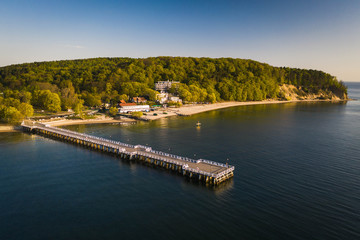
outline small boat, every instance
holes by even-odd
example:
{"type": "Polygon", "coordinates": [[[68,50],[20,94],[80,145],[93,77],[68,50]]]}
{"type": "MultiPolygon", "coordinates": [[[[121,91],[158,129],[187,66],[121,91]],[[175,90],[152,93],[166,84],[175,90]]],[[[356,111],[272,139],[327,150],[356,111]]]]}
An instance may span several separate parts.
{"type": "Polygon", "coordinates": [[[200,127],[201,125],[202,124],[198,121],[196,124],[197,127],[200,127]]]}

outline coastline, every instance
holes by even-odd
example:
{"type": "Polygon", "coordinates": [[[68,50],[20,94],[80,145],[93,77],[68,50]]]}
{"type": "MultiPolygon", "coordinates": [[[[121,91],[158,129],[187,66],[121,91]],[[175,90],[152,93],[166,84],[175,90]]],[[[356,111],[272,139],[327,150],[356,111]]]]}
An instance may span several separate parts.
{"type": "MultiPolygon", "coordinates": [[[[265,100],[261,101],[238,102],[234,101],[210,104],[206,104],[186,105],[179,108],[170,108],[158,110],[150,112],[139,119],[139,120],[150,121],[173,116],[188,116],[204,112],[227,108],[231,107],[242,106],[256,105],[267,104],[281,104],[285,103],[306,102],[332,102],[347,101],[345,100],[339,100],[335,101],[329,100],[287,100],[283,101],[275,100],[265,100]],[[158,115],[149,115],[155,113],[158,115]]],[[[96,119],[89,119],[85,120],[77,119],[74,120],[70,119],[64,119],[52,121],[41,121],[44,123],[54,126],[84,125],[91,124],[103,124],[107,123],[120,124],[134,122],[138,121],[130,118],[123,118],[118,120],[113,118],[107,117],[103,117],[96,119]]],[[[15,132],[19,131],[16,126],[6,125],[0,126],[0,132],[15,132]]]]}
{"type": "Polygon", "coordinates": [[[9,125],[0,125],[0,133],[11,132],[18,132],[20,129],[17,128],[17,126],[9,125]]]}
{"type": "Polygon", "coordinates": [[[99,119],[94,119],[80,120],[82,119],[77,120],[65,119],[53,121],[46,122],[42,122],[52,126],[60,126],[79,125],[98,124],[110,123],[119,124],[133,122],[137,121],[133,119],[124,119],[118,120],[111,118],[101,118],[99,119]]]}
{"type": "Polygon", "coordinates": [[[188,116],[204,112],[232,107],[241,106],[257,105],[266,104],[282,104],[286,103],[305,102],[338,102],[344,100],[331,101],[333,100],[285,100],[281,101],[277,100],[264,100],[262,101],[257,101],[239,102],[233,101],[216,103],[212,104],[205,104],[189,105],[183,106],[179,108],[168,108],[165,110],[150,112],[158,114],[157,116],[151,115],[146,115],[140,118],[140,120],[150,121],[172,116],[188,116]],[[166,112],[168,114],[163,114],[162,112],[166,112]]]}

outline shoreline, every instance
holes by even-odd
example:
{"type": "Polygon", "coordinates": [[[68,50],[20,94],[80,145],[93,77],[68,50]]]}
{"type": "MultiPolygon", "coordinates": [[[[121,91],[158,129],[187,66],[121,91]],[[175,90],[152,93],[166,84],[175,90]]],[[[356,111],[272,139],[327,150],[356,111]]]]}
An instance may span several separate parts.
{"type": "MultiPolygon", "coordinates": [[[[210,104],[186,105],[179,108],[169,108],[152,112],[150,112],[139,119],[145,121],[151,121],[159,119],[164,118],[175,116],[189,116],[200,113],[221,109],[232,107],[241,106],[245,106],[267,104],[282,104],[286,103],[309,102],[334,102],[349,101],[347,100],[338,100],[334,101],[330,100],[287,100],[283,101],[275,100],[264,100],[262,101],[236,102],[236,101],[225,102],[210,104]],[[148,115],[156,113],[158,115],[148,115]]],[[[104,118],[81,120],[81,119],[70,120],[72,119],[64,119],[52,121],[43,121],[42,123],[48,124],[52,126],[64,126],[77,125],[100,124],[104,124],[108,123],[121,124],[127,123],[136,122],[137,120],[129,118],[123,118],[119,120],[107,117],[102,117],[104,118]]],[[[17,126],[6,125],[0,126],[0,133],[5,132],[18,132],[19,130],[17,126]]]]}
{"type": "Polygon", "coordinates": [[[109,123],[120,124],[128,123],[132,122],[136,122],[136,120],[130,119],[119,119],[119,120],[111,118],[102,118],[100,119],[92,119],[80,120],[82,119],[77,120],[65,119],[55,121],[43,122],[42,122],[54,127],[59,126],[79,125],[99,124],[109,123]]]}
{"type": "Polygon", "coordinates": [[[257,101],[239,102],[233,101],[210,104],[186,105],[179,108],[168,108],[165,110],[158,110],[150,113],[157,113],[157,116],[150,115],[146,115],[140,118],[140,120],[150,121],[168,117],[173,116],[189,116],[200,113],[210,111],[232,107],[241,106],[259,105],[272,104],[296,103],[299,102],[335,102],[348,101],[346,100],[335,100],[337,101],[329,100],[281,100],[283,101],[277,100],[265,100],[261,101],[257,101]],[[162,112],[167,112],[167,114],[160,113],[162,112]]]}
{"type": "Polygon", "coordinates": [[[8,125],[0,125],[0,133],[16,132],[18,132],[21,130],[17,128],[19,127],[18,126],[8,125]]]}

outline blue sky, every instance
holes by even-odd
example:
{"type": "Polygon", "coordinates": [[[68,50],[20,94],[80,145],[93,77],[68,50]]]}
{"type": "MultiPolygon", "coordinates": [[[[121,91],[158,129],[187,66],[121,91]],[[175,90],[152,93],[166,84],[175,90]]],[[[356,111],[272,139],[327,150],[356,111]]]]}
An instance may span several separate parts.
{"type": "Polygon", "coordinates": [[[222,57],[251,59],[277,66],[284,66],[316,69],[326,71],[344,81],[360,81],[360,0],[326,0],[268,1],[264,0],[240,1],[215,0],[149,1],[142,0],[124,1],[89,0],[85,1],[25,0],[2,0],[0,7],[0,66],[18,63],[40,61],[101,57],[134,57],[167,56],[222,57]]]}

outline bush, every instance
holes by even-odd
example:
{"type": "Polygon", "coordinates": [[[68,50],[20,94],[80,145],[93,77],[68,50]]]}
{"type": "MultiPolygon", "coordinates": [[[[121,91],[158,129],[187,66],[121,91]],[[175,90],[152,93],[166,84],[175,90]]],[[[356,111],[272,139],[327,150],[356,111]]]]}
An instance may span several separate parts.
{"type": "Polygon", "coordinates": [[[109,114],[112,116],[116,116],[118,112],[118,109],[115,107],[111,107],[109,110],[109,114]]]}
{"type": "Polygon", "coordinates": [[[15,107],[7,107],[3,105],[1,105],[0,108],[0,118],[2,122],[16,124],[14,123],[18,123],[25,117],[20,113],[19,109],[18,111],[15,107]]]}
{"type": "Polygon", "coordinates": [[[131,116],[135,118],[139,118],[143,116],[143,112],[133,112],[132,111],[131,116]]]}
{"type": "Polygon", "coordinates": [[[167,103],[169,107],[175,106],[173,107],[179,108],[183,105],[181,104],[183,103],[179,102],[170,101],[167,103]]]}

